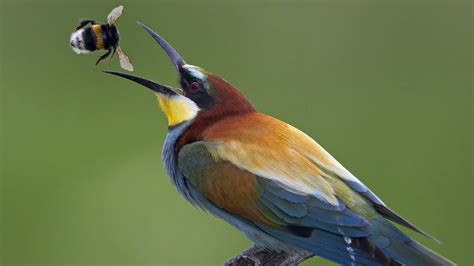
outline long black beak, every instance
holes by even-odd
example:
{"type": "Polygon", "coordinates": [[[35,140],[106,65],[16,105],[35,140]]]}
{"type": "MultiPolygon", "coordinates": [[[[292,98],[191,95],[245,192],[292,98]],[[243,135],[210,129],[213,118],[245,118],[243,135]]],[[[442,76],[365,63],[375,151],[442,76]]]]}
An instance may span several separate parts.
{"type": "Polygon", "coordinates": [[[178,94],[170,87],[165,85],[162,85],[153,81],[143,78],[131,75],[124,73],[112,71],[104,71],[102,72],[118,76],[133,81],[142,85],[154,91],[155,92],[167,95],[174,95],[178,94]]]}
{"type": "Polygon", "coordinates": [[[183,65],[187,64],[186,63],[180,54],[164,39],[147,26],[140,22],[137,22],[143,29],[149,33],[152,37],[162,48],[167,54],[170,58],[170,59],[175,66],[179,74],[179,70],[183,65]]]}
{"type": "MultiPolygon", "coordinates": [[[[179,53],[165,40],[160,36],[148,27],[140,22],[137,22],[143,29],[149,33],[152,37],[162,48],[165,51],[176,68],[178,74],[180,74],[180,70],[186,63],[179,53]]],[[[106,73],[115,75],[120,77],[125,78],[138,83],[156,92],[167,95],[174,95],[179,94],[170,87],[165,85],[162,85],[153,81],[143,78],[124,73],[112,71],[103,71],[106,73]]]]}

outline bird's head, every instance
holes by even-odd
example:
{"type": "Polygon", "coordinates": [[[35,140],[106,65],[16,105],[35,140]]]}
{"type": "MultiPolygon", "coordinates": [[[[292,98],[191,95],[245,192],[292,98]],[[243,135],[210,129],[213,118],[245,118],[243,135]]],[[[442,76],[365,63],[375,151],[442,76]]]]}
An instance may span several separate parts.
{"type": "Polygon", "coordinates": [[[139,23],[153,38],[162,48],[167,54],[177,70],[179,77],[180,88],[174,88],[143,78],[123,73],[111,71],[104,71],[107,73],[119,76],[136,82],[150,89],[156,93],[161,107],[168,119],[168,126],[172,127],[181,123],[200,117],[210,120],[217,120],[224,117],[255,111],[254,107],[251,104],[236,88],[226,81],[214,74],[194,65],[187,64],[179,53],[167,42],[160,36],[144,24],[139,23]]]}

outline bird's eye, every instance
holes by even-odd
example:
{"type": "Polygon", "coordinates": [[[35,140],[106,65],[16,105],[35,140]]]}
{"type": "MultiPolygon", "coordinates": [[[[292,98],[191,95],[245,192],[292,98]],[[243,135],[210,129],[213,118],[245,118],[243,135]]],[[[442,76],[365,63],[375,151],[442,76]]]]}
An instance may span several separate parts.
{"type": "Polygon", "coordinates": [[[198,92],[201,88],[199,81],[195,80],[191,82],[189,86],[189,91],[192,93],[198,92]]]}

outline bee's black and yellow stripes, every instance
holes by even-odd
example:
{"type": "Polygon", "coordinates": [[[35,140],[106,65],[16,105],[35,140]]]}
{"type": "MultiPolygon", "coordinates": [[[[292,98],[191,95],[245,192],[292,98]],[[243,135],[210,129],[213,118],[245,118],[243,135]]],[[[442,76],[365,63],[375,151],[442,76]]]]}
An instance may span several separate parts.
{"type": "Polygon", "coordinates": [[[93,24],[93,25],[79,29],[72,33],[70,44],[77,53],[92,52],[98,50],[110,50],[114,49],[118,46],[119,36],[117,29],[114,25],[102,24],[93,24]]]}
{"type": "Polygon", "coordinates": [[[94,36],[96,49],[104,49],[105,45],[104,47],[103,29],[102,25],[98,24],[96,24],[92,26],[92,32],[94,36]]]}

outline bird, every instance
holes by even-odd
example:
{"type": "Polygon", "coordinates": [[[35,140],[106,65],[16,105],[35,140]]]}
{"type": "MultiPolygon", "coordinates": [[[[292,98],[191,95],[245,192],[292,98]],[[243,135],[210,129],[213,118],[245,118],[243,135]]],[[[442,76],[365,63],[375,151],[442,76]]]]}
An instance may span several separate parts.
{"type": "Polygon", "coordinates": [[[104,72],[127,79],[146,87],[156,94],[160,106],[167,118],[168,128],[162,151],[164,166],[172,182],[180,193],[192,204],[226,221],[239,230],[259,248],[263,250],[288,252],[303,251],[343,265],[453,265],[454,263],[419,243],[397,228],[394,223],[403,226],[428,237],[432,237],[393,211],[373,192],[308,135],[287,123],[257,111],[253,104],[230,82],[200,67],[186,63],[182,56],[163,38],[142,22],[137,23],[153,38],[169,57],[178,74],[180,88],[164,85],[145,78],[115,71],[104,72]]]}

